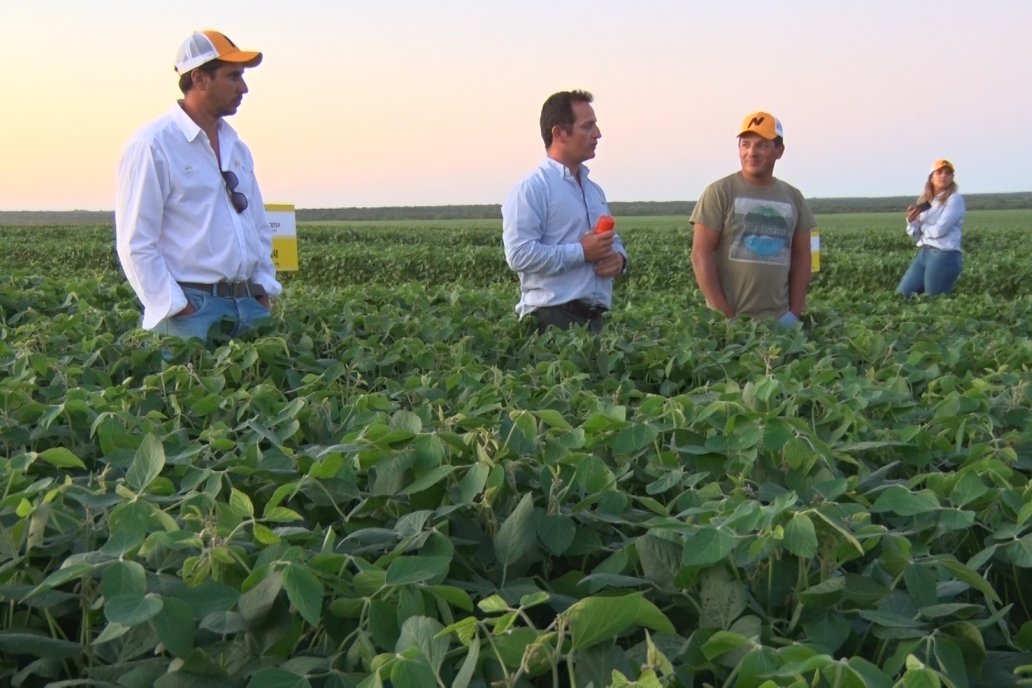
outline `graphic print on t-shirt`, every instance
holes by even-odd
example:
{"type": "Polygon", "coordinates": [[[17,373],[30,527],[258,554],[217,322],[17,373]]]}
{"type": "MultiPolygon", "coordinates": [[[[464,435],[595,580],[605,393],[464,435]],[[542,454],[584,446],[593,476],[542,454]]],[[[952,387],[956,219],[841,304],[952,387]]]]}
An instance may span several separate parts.
{"type": "Polygon", "coordinates": [[[734,226],[736,233],[729,250],[729,259],[732,261],[769,264],[786,266],[790,264],[791,242],[795,221],[795,214],[793,205],[789,203],[751,198],[736,198],[734,226]]]}

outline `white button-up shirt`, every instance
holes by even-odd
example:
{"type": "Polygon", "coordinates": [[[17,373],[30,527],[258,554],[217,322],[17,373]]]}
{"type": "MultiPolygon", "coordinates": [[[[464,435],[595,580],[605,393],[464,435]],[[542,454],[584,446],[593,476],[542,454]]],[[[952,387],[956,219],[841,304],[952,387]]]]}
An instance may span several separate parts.
{"type": "Polygon", "coordinates": [[[245,195],[249,205],[243,213],[236,212],[208,137],[177,103],[165,116],[139,130],[125,147],[119,164],[115,211],[117,250],[125,275],[144,306],[143,328],[150,329],[188,305],[179,282],[215,283],[221,281],[250,281],[262,285],[271,297],[282,292],[272,260],[272,234],[254,172],[253,155],[228,123],[220,119],[218,133],[223,169],[232,171],[240,182],[235,190],[245,195]]]}
{"type": "MultiPolygon", "coordinates": [[[[613,278],[598,278],[592,263],[586,262],[579,238],[593,229],[601,215],[610,215],[605,196],[601,188],[588,178],[589,170],[584,165],[580,166],[580,183],[564,164],[550,158],[546,159],[514,188],[502,206],[504,249],[507,263],[519,276],[522,295],[515,309],[521,318],[538,308],[563,304],[577,299],[593,305],[611,306],[613,278]]],[[[626,258],[620,239],[616,236],[612,248],[626,258]]]]}

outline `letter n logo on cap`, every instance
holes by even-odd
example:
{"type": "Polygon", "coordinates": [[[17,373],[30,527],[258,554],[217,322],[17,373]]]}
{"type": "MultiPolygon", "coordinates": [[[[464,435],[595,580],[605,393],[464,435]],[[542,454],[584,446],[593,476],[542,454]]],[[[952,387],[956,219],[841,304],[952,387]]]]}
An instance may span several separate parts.
{"type": "Polygon", "coordinates": [[[757,127],[761,125],[764,121],[766,117],[761,116],[757,117],[753,117],[749,125],[751,127],[757,127]]]}

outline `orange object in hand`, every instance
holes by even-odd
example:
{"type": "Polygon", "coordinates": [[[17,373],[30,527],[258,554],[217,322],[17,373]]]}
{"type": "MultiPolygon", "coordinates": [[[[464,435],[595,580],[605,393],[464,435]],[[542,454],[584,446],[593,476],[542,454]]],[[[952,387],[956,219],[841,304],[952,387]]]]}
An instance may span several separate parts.
{"type": "Polygon", "coordinates": [[[615,228],[615,222],[614,218],[608,215],[602,215],[599,219],[594,230],[594,234],[600,234],[611,231],[615,228]]]}

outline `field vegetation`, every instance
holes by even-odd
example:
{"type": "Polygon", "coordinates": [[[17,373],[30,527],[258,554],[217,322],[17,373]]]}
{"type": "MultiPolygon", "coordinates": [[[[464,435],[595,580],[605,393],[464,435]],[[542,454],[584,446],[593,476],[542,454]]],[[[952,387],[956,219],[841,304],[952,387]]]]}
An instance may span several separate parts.
{"type": "Polygon", "coordinates": [[[1032,677],[1032,294],[1031,211],[971,211],[965,228],[965,269],[951,298],[903,300],[892,291],[914,253],[897,212],[821,215],[822,253],[803,327],[785,331],[745,320],[730,322],[704,308],[690,269],[690,230],[685,216],[617,216],[632,275],[615,288],[615,308],[601,337],[574,331],[537,335],[512,315],[519,287],[502,258],[499,220],[408,220],[301,223],[301,272],[282,276],[287,288],[271,323],[246,338],[207,345],[161,338],[138,330],[139,308],[114,259],[111,225],[0,225],[0,685],[297,688],[472,686],[968,687],[1018,685],[1032,677]]]}

